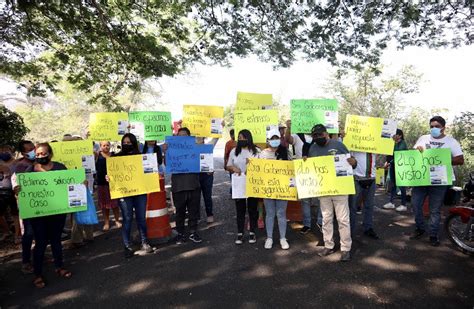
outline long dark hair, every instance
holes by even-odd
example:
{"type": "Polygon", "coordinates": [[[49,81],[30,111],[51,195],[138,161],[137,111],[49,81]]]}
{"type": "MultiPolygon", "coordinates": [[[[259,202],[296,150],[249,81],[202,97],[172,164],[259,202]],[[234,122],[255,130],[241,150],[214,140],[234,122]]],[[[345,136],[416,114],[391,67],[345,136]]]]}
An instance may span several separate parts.
{"type": "Polygon", "coordinates": [[[277,149],[275,153],[277,160],[288,160],[289,158],[288,148],[280,144],[277,149]]]}
{"type": "MultiPolygon", "coordinates": [[[[238,140],[238,136],[241,135],[248,141],[248,148],[254,155],[258,153],[256,145],[253,143],[253,139],[252,135],[250,131],[246,129],[243,129],[238,133],[237,138],[238,140]]],[[[238,156],[241,152],[242,148],[237,141],[236,151],[235,149],[235,155],[238,156]]]]}
{"type": "Polygon", "coordinates": [[[404,134],[402,130],[401,129],[397,129],[396,131],[396,135],[397,135],[401,136],[401,140],[404,140],[404,134]]]}
{"type": "Polygon", "coordinates": [[[122,137],[121,144],[121,150],[119,154],[120,155],[129,155],[125,153],[123,153],[123,143],[124,139],[128,137],[133,147],[133,151],[129,154],[138,154],[140,153],[137,139],[135,135],[131,133],[127,133],[122,137]]]}

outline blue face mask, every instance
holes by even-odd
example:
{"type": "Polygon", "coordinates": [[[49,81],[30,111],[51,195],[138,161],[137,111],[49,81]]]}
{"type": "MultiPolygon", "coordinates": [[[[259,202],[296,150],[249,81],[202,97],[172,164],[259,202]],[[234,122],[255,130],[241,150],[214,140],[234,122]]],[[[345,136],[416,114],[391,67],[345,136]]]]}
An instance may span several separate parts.
{"type": "Polygon", "coordinates": [[[281,142],[280,140],[269,140],[269,143],[270,147],[275,148],[279,147],[281,142]]]}
{"type": "Polygon", "coordinates": [[[432,136],[432,137],[436,138],[440,136],[441,134],[441,129],[439,128],[434,127],[432,128],[431,128],[430,132],[432,136]]]}
{"type": "Polygon", "coordinates": [[[34,161],[36,157],[35,150],[33,150],[31,151],[27,153],[26,153],[25,157],[29,160],[34,161]]]}

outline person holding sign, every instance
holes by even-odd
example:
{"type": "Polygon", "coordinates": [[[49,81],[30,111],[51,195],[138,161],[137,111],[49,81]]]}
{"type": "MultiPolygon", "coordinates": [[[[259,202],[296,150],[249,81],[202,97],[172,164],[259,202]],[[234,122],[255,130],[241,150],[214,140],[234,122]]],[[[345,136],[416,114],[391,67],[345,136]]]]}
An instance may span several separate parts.
{"type": "MultiPolygon", "coordinates": [[[[351,258],[350,252],[352,244],[350,226],[349,195],[337,195],[335,196],[323,196],[319,198],[323,219],[322,229],[325,248],[319,254],[319,256],[326,256],[335,252],[334,247],[335,245],[333,235],[333,220],[335,214],[339,227],[341,254],[341,261],[349,261],[351,258]]],[[[349,154],[348,150],[344,144],[334,139],[330,139],[326,127],[321,124],[316,124],[312,130],[312,135],[314,142],[309,149],[308,153],[308,157],[313,157],[344,154],[349,154]]],[[[357,161],[352,157],[347,159],[348,163],[353,167],[357,167],[357,161]]]]}
{"type": "Polygon", "coordinates": [[[114,215],[115,221],[115,225],[119,228],[123,227],[120,221],[120,212],[118,203],[118,199],[111,199],[110,192],[109,184],[106,180],[107,170],[106,160],[111,157],[114,153],[110,151],[110,142],[106,141],[100,141],[100,151],[97,157],[96,166],[96,178],[97,188],[98,202],[103,214],[104,222],[103,231],[108,231],[110,228],[110,210],[112,209],[114,215]]]}
{"type": "MultiPolygon", "coordinates": [[[[439,246],[439,239],[440,211],[444,201],[444,197],[449,186],[447,185],[431,185],[429,186],[415,186],[412,190],[412,204],[415,214],[415,218],[416,228],[410,239],[419,239],[424,235],[425,231],[423,212],[423,204],[426,197],[429,197],[430,221],[430,244],[433,246],[439,246]]],[[[413,148],[422,152],[426,149],[446,148],[451,150],[452,165],[460,165],[464,164],[464,156],[459,142],[452,137],[445,135],[446,121],[440,116],[436,116],[430,119],[430,134],[421,136],[417,141],[413,148]]],[[[454,171],[452,174],[454,179],[454,171]]],[[[432,165],[432,167],[437,168],[432,165]]]]}
{"type": "MultiPolygon", "coordinates": [[[[265,222],[267,237],[264,247],[266,249],[271,249],[273,244],[273,230],[275,218],[277,215],[280,238],[280,244],[282,249],[285,250],[289,249],[289,245],[286,237],[287,221],[286,216],[287,202],[286,200],[268,199],[263,199],[266,215],[265,222]]],[[[269,146],[260,153],[259,157],[263,159],[276,160],[290,160],[290,158],[287,147],[281,145],[280,132],[276,130],[272,130],[267,134],[268,140],[267,142],[269,146]]]]}
{"type": "MultiPolygon", "coordinates": [[[[152,247],[148,243],[146,221],[146,210],[147,194],[141,194],[122,198],[121,197],[119,204],[122,212],[123,222],[122,234],[124,246],[125,257],[128,258],[133,257],[134,252],[131,246],[130,233],[131,235],[131,227],[133,218],[133,214],[135,214],[137,226],[140,236],[142,245],[141,246],[142,250],[147,253],[153,253],[154,251],[152,247]]],[[[122,137],[121,146],[121,151],[115,156],[126,156],[140,154],[137,138],[132,133],[127,133],[122,137]]]]}
{"type": "MultiPolygon", "coordinates": [[[[385,209],[394,209],[399,212],[407,210],[406,203],[406,187],[398,187],[396,183],[395,170],[394,156],[387,156],[385,167],[389,167],[389,172],[390,178],[392,185],[390,192],[390,202],[382,206],[385,209]],[[393,203],[397,193],[397,186],[400,190],[401,194],[401,205],[395,208],[395,206],[393,203]]],[[[404,135],[402,129],[397,129],[395,136],[393,138],[395,142],[394,152],[399,151],[408,150],[407,145],[404,139],[404,135]]]]}
{"type": "MultiPolygon", "coordinates": [[[[209,172],[202,172],[199,174],[200,188],[204,201],[206,214],[207,218],[206,223],[214,223],[213,207],[212,196],[212,192],[214,176],[214,170],[209,172]]],[[[218,138],[212,138],[207,144],[212,146],[214,148],[218,141],[218,138]]],[[[196,144],[204,144],[206,140],[202,137],[196,137],[196,144]]],[[[200,210],[199,213],[200,215],[200,210]]]]}
{"type": "MultiPolygon", "coordinates": [[[[64,278],[71,278],[72,274],[71,272],[63,268],[63,256],[61,239],[61,235],[65,224],[66,214],[57,214],[39,217],[29,218],[34,234],[35,244],[35,248],[33,252],[33,265],[35,277],[33,284],[38,288],[42,288],[46,286],[42,274],[44,256],[48,242],[51,246],[53,256],[55,268],[55,272],[60,276],[64,278]]],[[[36,164],[34,165],[33,172],[43,172],[68,169],[63,164],[52,161],[53,153],[51,146],[47,143],[39,143],[36,148],[36,164]]],[[[21,185],[15,189],[21,191],[21,185]]]]}
{"type": "MultiPolygon", "coordinates": [[[[258,158],[259,154],[259,150],[253,142],[252,133],[248,130],[244,129],[239,132],[237,144],[236,148],[232,149],[229,156],[229,160],[227,163],[226,169],[230,172],[237,175],[245,174],[248,161],[249,158],[258,158]]],[[[257,228],[258,214],[258,199],[250,197],[246,198],[235,199],[237,218],[237,228],[238,232],[235,244],[239,245],[243,244],[245,219],[246,211],[248,210],[250,224],[249,243],[256,243],[256,236],[255,232],[257,228]]]]}
{"type": "Polygon", "coordinates": [[[147,140],[143,146],[142,154],[149,154],[156,153],[158,166],[159,167],[159,169],[163,162],[163,155],[161,147],[158,145],[156,140],[147,140]]]}

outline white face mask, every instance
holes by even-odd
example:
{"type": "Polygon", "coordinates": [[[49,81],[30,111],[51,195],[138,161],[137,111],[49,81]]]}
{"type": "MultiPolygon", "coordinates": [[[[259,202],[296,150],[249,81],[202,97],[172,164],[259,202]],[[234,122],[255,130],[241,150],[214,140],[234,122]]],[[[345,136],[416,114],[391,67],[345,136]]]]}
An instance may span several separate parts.
{"type": "Polygon", "coordinates": [[[305,134],[304,136],[307,143],[312,143],[313,139],[311,135],[305,134]]]}

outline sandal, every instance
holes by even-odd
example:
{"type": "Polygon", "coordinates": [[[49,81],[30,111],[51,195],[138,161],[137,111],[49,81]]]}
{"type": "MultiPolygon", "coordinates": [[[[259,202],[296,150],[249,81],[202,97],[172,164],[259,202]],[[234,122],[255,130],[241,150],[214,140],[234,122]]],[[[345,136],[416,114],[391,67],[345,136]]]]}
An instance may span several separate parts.
{"type": "Polygon", "coordinates": [[[45,283],[42,277],[40,276],[36,277],[33,281],[33,283],[35,287],[40,289],[45,287],[46,284],[45,283]]]}
{"type": "Polygon", "coordinates": [[[72,273],[69,271],[63,268],[59,268],[55,270],[56,274],[61,277],[66,278],[68,279],[72,277],[72,273]]]}
{"type": "Polygon", "coordinates": [[[32,274],[34,270],[32,265],[28,263],[24,264],[23,264],[21,268],[22,273],[26,275],[27,274],[32,274]]]}

